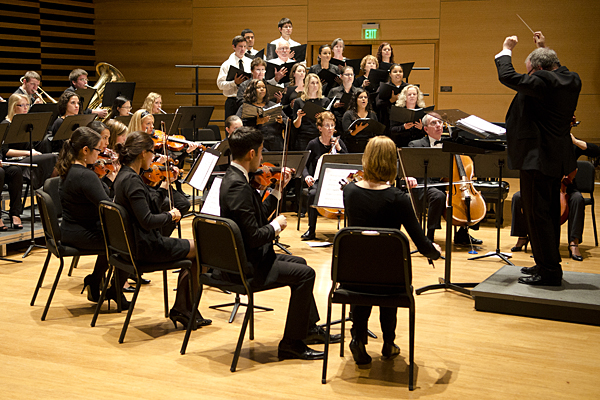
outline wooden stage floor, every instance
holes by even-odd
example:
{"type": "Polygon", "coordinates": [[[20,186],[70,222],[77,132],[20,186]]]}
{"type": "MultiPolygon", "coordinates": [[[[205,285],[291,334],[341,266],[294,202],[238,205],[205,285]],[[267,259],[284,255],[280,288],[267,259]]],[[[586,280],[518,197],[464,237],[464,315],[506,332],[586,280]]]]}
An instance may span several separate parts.
{"type": "MultiPolygon", "coordinates": [[[[47,251],[38,248],[21,264],[1,263],[0,328],[0,397],[4,399],[101,399],[169,399],[174,398],[247,399],[260,397],[264,399],[386,399],[390,398],[497,399],[598,399],[597,379],[600,375],[600,327],[476,311],[472,297],[443,290],[431,291],[417,296],[416,339],[416,390],[409,393],[407,385],[408,318],[406,310],[399,310],[396,342],[402,349],[401,356],[392,361],[380,360],[381,339],[371,340],[367,348],[374,360],[370,369],[357,369],[348,347],[343,358],[339,358],[339,345],[331,345],[327,385],[320,384],[322,361],[277,361],[277,345],[282,335],[289,296],[287,288],[257,294],[256,304],[274,307],[274,312],[256,312],[256,336],[254,341],[245,340],[237,372],[232,374],[229,369],[244,310],[240,313],[232,324],[227,323],[230,310],[211,310],[207,306],[231,301],[234,296],[206,289],[200,307],[204,317],[213,319],[213,324],[193,332],[186,356],[178,354],[185,332],[173,326],[163,315],[161,274],[147,274],[152,283],[142,288],[124,344],[118,344],[118,338],[126,313],[102,312],[95,328],[89,327],[95,306],[80,294],[84,278],[93,269],[94,257],[83,257],[71,278],[64,272],[46,321],[41,323],[40,318],[58,262],[54,258],[34,308],[28,305],[47,251]]],[[[305,257],[318,274],[314,292],[323,323],[326,317],[326,294],[330,288],[331,247],[310,248],[298,238],[307,226],[304,218],[301,231],[295,229],[296,218],[288,214],[289,227],[282,233],[282,242],[290,244],[294,255],[305,257]]],[[[451,280],[458,282],[481,282],[504,265],[497,259],[467,261],[469,249],[454,247],[451,280]]],[[[568,259],[565,224],[561,249],[564,270],[600,274],[600,248],[594,247],[590,211],[586,208],[586,226],[581,250],[585,258],[582,263],[568,259]]],[[[443,275],[443,261],[437,261],[434,270],[423,257],[415,255],[413,259],[413,280],[416,288],[434,283],[443,275]]],[[[473,235],[484,240],[480,254],[495,250],[496,231],[491,221],[473,235]]],[[[335,221],[320,219],[317,230],[318,239],[332,239],[337,229],[335,221]]],[[[508,222],[501,232],[502,251],[509,251],[514,242],[508,222]]],[[[534,265],[529,253],[514,253],[515,265],[534,265]]],[[[370,327],[379,337],[378,309],[373,309],[370,327]]],[[[183,222],[184,237],[191,237],[191,217],[183,222]]],[[[169,274],[170,288],[176,285],[176,275],[169,274]]]]}

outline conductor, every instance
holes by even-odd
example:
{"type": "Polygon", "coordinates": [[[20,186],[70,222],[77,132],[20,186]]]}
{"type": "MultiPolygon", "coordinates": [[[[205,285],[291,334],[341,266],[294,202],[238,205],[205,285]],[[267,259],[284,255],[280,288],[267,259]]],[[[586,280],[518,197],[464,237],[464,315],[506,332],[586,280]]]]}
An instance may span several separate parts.
{"type": "Polygon", "coordinates": [[[522,268],[521,272],[526,275],[519,278],[519,283],[532,285],[561,286],[562,278],[561,258],[559,251],[560,227],[560,201],[559,194],[561,177],[575,170],[576,164],[573,152],[564,150],[571,148],[570,123],[576,108],[581,87],[581,80],[577,74],[560,65],[556,52],[545,47],[545,38],[541,32],[535,32],[533,38],[537,47],[526,59],[527,74],[519,74],[514,70],[511,58],[513,48],[519,43],[516,36],[507,37],[504,41],[502,50],[495,59],[500,82],[517,92],[506,115],[508,158],[508,168],[520,170],[520,184],[523,210],[527,225],[536,266],[522,268]]]}

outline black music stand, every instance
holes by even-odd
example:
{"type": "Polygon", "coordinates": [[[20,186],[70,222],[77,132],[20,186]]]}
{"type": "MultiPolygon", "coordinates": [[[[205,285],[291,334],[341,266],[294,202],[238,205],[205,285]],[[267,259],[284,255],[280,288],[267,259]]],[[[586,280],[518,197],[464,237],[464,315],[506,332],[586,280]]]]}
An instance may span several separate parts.
{"type": "Polygon", "coordinates": [[[491,252],[486,254],[469,258],[468,260],[473,260],[496,256],[500,257],[505,263],[515,266],[508,258],[512,257],[500,251],[500,230],[503,223],[503,212],[502,189],[502,181],[503,177],[519,178],[519,170],[509,170],[506,163],[508,156],[506,151],[499,153],[485,154],[474,157],[474,159],[477,163],[476,175],[485,177],[498,178],[498,193],[496,219],[497,237],[497,244],[495,252],[491,252]]]}
{"type": "Polygon", "coordinates": [[[128,127],[130,123],[132,116],[133,115],[129,115],[125,116],[118,116],[114,118],[116,120],[122,123],[126,126],[128,127]]]}
{"type": "MultiPolygon", "coordinates": [[[[470,296],[471,293],[469,289],[478,285],[478,283],[457,283],[451,281],[452,236],[452,223],[453,207],[451,202],[449,202],[446,211],[446,234],[445,269],[444,277],[439,279],[439,284],[428,285],[418,289],[415,291],[417,295],[430,290],[441,289],[447,289],[456,291],[470,296]]],[[[448,188],[453,186],[453,178],[454,156],[458,154],[464,154],[469,155],[490,153],[493,149],[485,149],[477,146],[485,145],[485,143],[479,144],[479,142],[462,140],[447,140],[443,142],[442,152],[448,155],[447,157],[441,157],[442,161],[445,158],[448,163],[446,171],[443,175],[449,176],[448,188]]]]}
{"type": "Polygon", "coordinates": [[[86,126],[94,120],[96,116],[95,114],[78,114],[80,115],[67,116],[63,121],[53,138],[52,141],[70,139],[71,135],[77,128],[86,126]]]}
{"type": "Polygon", "coordinates": [[[133,101],[135,90],[136,82],[108,82],[105,86],[102,101],[102,106],[110,108],[117,97],[122,96],[129,100],[133,105],[133,101]]]}
{"type": "Polygon", "coordinates": [[[5,102],[0,102],[0,121],[3,121],[7,115],[8,113],[8,101],[3,101],[5,102]]]}
{"type": "MultiPolygon", "coordinates": [[[[16,114],[13,118],[5,136],[3,144],[20,143],[29,143],[30,159],[29,166],[31,178],[33,175],[33,142],[43,140],[51,120],[52,112],[43,112],[45,113],[21,114],[16,114]]],[[[26,258],[34,247],[46,248],[35,243],[34,229],[35,215],[35,200],[33,186],[33,181],[30,177],[31,181],[30,199],[31,205],[31,232],[30,245],[22,257],[26,258]]]]}
{"type": "Polygon", "coordinates": [[[46,104],[35,104],[30,108],[29,113],[30,114],[35,113],[48,112],[52,112],[52,114],[51,121],[55,121],[57,119],[58,115],[58,104],[54,103],[48,103],[46,104]]]}
{"type": "Polygon", "coordinates": [[[193,134],[192,139],[193,141],[197,141],[197,129],[204,129],[207,127],[214,110],[214,106],[182,106],[177,109],[177,114],[181,114],[181,121],[179,125],[179,129],[192,129],[193,134]]]}
{"type": "Polygon", "coordinates": [[[85,111],[88,107],[91,101],[97,90],[93,88],[84,88],[82,89],[76,89],[75,92],[79,97],[81,101],[82,105],[81,109],[85,111]]]}

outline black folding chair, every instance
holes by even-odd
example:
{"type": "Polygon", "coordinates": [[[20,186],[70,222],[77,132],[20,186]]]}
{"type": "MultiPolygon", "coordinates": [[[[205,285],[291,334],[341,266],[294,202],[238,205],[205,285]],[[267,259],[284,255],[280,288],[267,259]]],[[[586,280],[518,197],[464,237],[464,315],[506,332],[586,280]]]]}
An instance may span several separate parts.
{"type": "MultiPolygon", "coordinates": [[[[132,226],[126,209],[120,205],[107,201],[101,201],[100,206],[100,218],[105,241],[107,257],[110,268],[101,293],[92,321],[91,326],[95,326],[101,306],[105,298],[111,276],[115,268],[120,269],[137,278],[137,282],[141,282],[141,273],[148,272],[163,271],[165,317],[168,317],[168,303],[167,270],[178,269],[187,269],[190,288],[192,287],[191,261],[186,259],[165,263],[141,263],[137,262],[132,246],[134,242],[132,226]]],[[[118,343],[123,343],[124,339],[140,289],[144,285],[138,284],[135,289],[121,333],[118,343]]],[[[115,284],[117,292],[118,311],[122,311],[120,302],[122,285],[119,281],[118,274],[115,273],[115,284]]]]}
{"type": "MultiPolygon", "coordinates": [[[[275,284],[259,288],[253,287],[249,281],[250,277],[241,233],[236,223],[229,219],[205,214],[201,214],[193,220],[193,231],[196,248],[198,266],[206,267],[214,271],[201,274],[200,283],[242,295],[248,295],[248,306],[241,329],[230,370],[235,372],[248,323],[250,327],[249,339],[254,340],[254,293],[284,286],[279,284],[275,284]],[[225,274],[229,279],[224,279],[225,274]]],[[[197,308],[200,302],[201,290],[196,295],[190,322],[181,349],[181,354],[185,354],[197,308]]]]}
{"type": "Polygon", "coordinates": [[[59,226],[56,209],[54,202],[50,195],[40,188],[35,193],[38,207],[42,223],[48,251],[47,256],[38,280],[30,305],[34,305],[38,293],[41,288],[52,254],[60,260],[60,264],[43,313],[41,319],[43,322],[46,317],[64,266],[64,257],[73,257],[71,264],[71,270],[78,262],[81,255],[99,255],[104,254],[104,251],[85,250],[81,250],[71,246],[67,246],[61,243],[61,232],[59,226]]]}
{"type": "Polygon", "coordinates": [[[586,193],[590,195],[590,197],[583,197],[585,206],[591,205],[592,218],[595,241],[595,246],[598,247],[598,238],[595,215],[595,202],[594,198],[595,180],[595,169],[593,164],[588,161],[577,161],[578,170],[575,179],[578,190],[582,193],[586,193]]]}
{"type": "MultiPolygon", "coordinates": [[[[332,276],[332,287],[328,296],[327,331],[329,332],[333,303],[342,304],[342,317],[345,317],[345,304],[364,305],[375,305],[387,307],[400,307],[409,308],[409,390],[413,390],[414,358],[415,304],[413,295],[411,262],[409,242],[405,235],[397,229],[353,227],[342,228],[336,235],[333,243],[332,276]]],[[[326,383],[329,342],[328,336],[325,345],[325,354],[323,362],[322,383],[326,383]]],[[[344,355],[345,318],[342,318],[342,340],[340,348],[340,357],[344,355]]]]}

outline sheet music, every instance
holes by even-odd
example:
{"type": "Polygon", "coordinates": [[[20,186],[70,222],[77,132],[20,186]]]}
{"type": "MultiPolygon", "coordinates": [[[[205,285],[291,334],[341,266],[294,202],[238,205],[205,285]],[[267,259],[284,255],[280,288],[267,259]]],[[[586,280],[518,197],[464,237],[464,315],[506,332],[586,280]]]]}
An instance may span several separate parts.
{"type": "Polygon", "coordinates": [[[322,177],[321,188],[317,205],[319,207],[344,208],[343,197],[343,193],[339,182],[343,179],[347,178],[351,173],[356,173],[358,169],[352,168],[326,168],[324,172],[324,176],[322,177]]]}
{"type": "Polygon", "coordinates": [[[506,133],[506,129],[499,126],[493,124],[481,118],[474,115],[471,115],[466,118],[461,119],[457,121],[457,126],[461,126],[469,128],[477,132],[482,133],[487,132],[496,135],[502,135],[506,133]]]}
{"type": "Polygon", "coordinates": [[[220,188],[222,181],[222,177],[218,177],[214,179],[214,180],[210,190],[202,207],[201,213],[213,215],[220,216],[220,204],[219,200],[220,188]]]}
{"type": "Polygon", "coordinates": [[[219,156],[208,152],[204,152],[198,166],[193,172],[192,176],[188,183],[190,185],[199,191],[203,191],[213,171],[216,164],[219,159],[219,156]]]}

